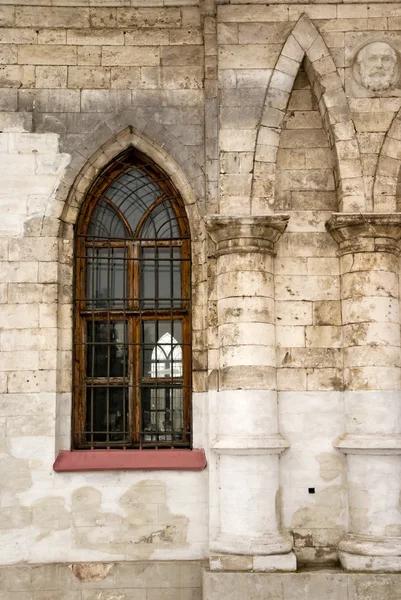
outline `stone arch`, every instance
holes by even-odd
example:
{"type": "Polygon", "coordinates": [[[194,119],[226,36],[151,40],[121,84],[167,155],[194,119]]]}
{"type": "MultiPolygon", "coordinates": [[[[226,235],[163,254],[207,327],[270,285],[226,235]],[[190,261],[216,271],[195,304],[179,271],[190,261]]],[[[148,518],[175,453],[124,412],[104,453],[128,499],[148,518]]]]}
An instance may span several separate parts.
{"type": "Polygon", "coordinates": [[[374,212],[393,212],[401,210],[400,180],[401,176],[401,109],[399,109],[386,135],[381,149],[374,179],[373,193],[374,212]]]}
{"type": "MultiPolygon", "coordinates": [[[[110,120],[97,126],[88,137],[85,144],[77,146],[71,154],[71,159],[60,184],[46,210],[46,215],[53,214],[52,222],[57,221],[59,242],[57,320],[58,324],[57,378],[56,451],[70,448],[70,435],[72,384],[72,344],[71,335],[73,324],[72,306],[73,288],[74,226],[87,191],[101,170],[122,152],[132,146],[147,155],[168,174],[184,201],[190,227],[193,259],[192,274],[192,288],[194,297],[204,298],[205,280],[203,270],[205,259],[205,245],[202,225],[204,190],[204,177],[200,166],[179,140],[162,126],[154,123],[144,125],[141,131],[133,127],[131,111],[125,111],[110,120]]],[[[207,355],[204,340],[205,303],[199,302],[193,306],[193,354],[198,360],[194,361],[193,392],[203,392],[206,384],[204,367],[207,355]]],[[[46,217],[44,217],[42,235],[46,235],[46,217]]]]}
{"type": "Polygon", "coordinates": [[[277,62],[269,82],[255,148],[254,169],[252,184],[252,212],[271,212],[274,205],[275,167],[280,137],[286,110],[295,79],[302,61],[306,58],[306,70],[318,102],[323,124],[328,136],[330,146],[335,150],[339,205],[339,210],[349,212],[365,210],[365,202],[360,155],[354,126],[343,86],[330,53],[322,36],[306,14],[303,14],[288,37],[277,62]]]}

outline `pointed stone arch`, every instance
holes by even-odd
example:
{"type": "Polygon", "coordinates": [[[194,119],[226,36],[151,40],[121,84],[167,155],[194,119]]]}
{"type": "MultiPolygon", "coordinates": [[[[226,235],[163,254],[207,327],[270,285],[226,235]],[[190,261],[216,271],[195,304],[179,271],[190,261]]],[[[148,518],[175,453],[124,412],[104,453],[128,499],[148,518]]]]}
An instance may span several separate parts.
{"type": "MultiPolygon", "coordinates": [[[[76,145],[70,153],[71,159],[60,184],[50,201],[46,213],[55,215],[54,205],[56,205],[61,226],[65,229],[73,226],[86,193],[99,171],[131,145],[148,156],[161,168],[166,171],[183,198],[193,234],[200,231],[200,220],[204,213],[205,179],[201,166],[180,140],[171,133],[164,125],[151,121],[145,121],[137,116],[137,111],[127,109],[96,126],[83,142],[76,145]]],[[[65,233],[61,233],[62,237],[66,237],[65,233]]]]}
{"type": "Polygon", "coordinates": [[[256,143],[252,187],[252,213],[271,212],[274,208],[275,178],[275,167],[280,137],[286,110],[295,79],[302,62],[306,58],[306,70],[318,102],[324,128],[335,154],[339,204],[339,211],[352,212],[365,210],[365,202],[360,155],[354,126],[343,86],[330,53],[322,36],[306,14],[303,14],[288,37],[276,64],[269,83],[256,143]]]}
{"type": "Polygon", "coordinates": [[[375,212],[393,212],[401,210],[401,197],[397,197],[397,186],[399,189],[399,184],[401,176],[401,109],[399,109],[386,135],[381,149],[374,179],[373,192],[373,204],[375,212]]]}

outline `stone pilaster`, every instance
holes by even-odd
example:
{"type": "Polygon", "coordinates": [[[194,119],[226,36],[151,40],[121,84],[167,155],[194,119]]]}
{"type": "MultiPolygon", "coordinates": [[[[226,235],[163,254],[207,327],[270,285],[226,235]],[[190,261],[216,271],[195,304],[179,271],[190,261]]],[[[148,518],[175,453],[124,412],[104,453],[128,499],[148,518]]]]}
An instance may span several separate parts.
{"type": "Polygon", "coordinates": [[[211,555],[225,555],[211,561],[211,565],[226,568],[238,567],[238,563],[227,563],[227,555],[238,556],[243,568],[258,570],[292,570],[296,568],[291,539],[281,532],[279,486],[279,455],[289,445],[278,432],[276,376],[274,308],[274,244],[286,228],[288,217],[283,215],[234,217],[214,215],[207,219],[208,232],[216,245],[217,273],[217,305],[219,360],[218,367],[218,388],[212,400],[216,405],[211,412],[215,415],[214,434],[211,440],[211,448],[218,456],[218,474],[216,478],[216,497],[218,520],[215,537],[211,542],[211,555]]]}
{"type": "Polygon", "coordinates": [[[344,349],[345,401],[345,432],[336,447],[347,455],[349,532],[339,544],[340,558],[345,569],[357,571],[401,571],[401,512],[400,507],[401,485],[401,416],[400,377],[400,298],[398,268],[398,241],[401,237],[401,214],[334,214],[325,226],[338,243],[341,265],[342,313],[344,349]]]}

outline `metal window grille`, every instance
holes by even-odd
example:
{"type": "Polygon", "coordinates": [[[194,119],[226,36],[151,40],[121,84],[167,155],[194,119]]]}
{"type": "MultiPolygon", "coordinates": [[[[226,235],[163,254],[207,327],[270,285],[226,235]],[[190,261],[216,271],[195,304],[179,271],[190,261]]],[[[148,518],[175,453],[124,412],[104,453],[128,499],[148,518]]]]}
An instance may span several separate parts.
{"type": "Polygon", "coordinates": [[[191,352],[190,235],[183,202],[168,176],[147,157],[131,149],[121,155],[99,175],[88,193],[77,222],[75,254],[74,341],[74,443],[76,448],[186,447],[190,445],[191,352]]]}

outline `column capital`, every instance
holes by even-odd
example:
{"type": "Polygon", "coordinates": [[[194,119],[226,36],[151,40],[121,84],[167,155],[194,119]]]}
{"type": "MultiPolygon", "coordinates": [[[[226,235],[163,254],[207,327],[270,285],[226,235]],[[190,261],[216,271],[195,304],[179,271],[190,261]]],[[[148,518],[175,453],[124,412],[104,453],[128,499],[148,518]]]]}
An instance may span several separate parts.
{"type": "Polygon", "coordinates": [[[326,228],[339,245],[339,255],[361,252],[381,252],[398,253],[399,249],[398,242],[401,237],[401,213],[334,213],[326,223],[326,228]]]}
{"type": "Polygon", "coordinates": [[[217,246],[216,256],[233,253],[264,253],[273,254],[273,247],[287,227],[289,215],[277,214],[254,216],[242,216],[210,215],[205,218],[205,222],[208,233],[217,246]]]}

